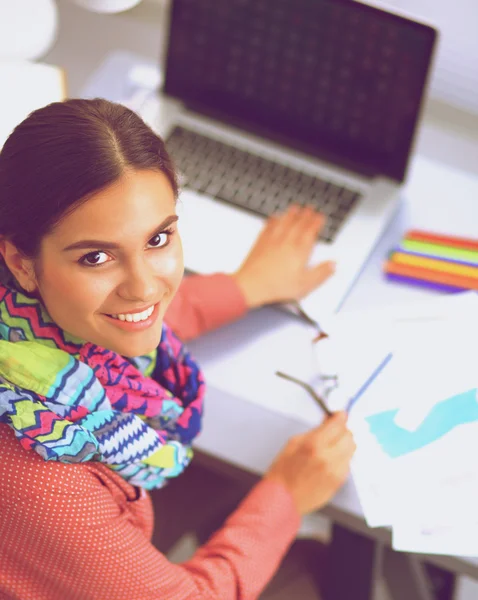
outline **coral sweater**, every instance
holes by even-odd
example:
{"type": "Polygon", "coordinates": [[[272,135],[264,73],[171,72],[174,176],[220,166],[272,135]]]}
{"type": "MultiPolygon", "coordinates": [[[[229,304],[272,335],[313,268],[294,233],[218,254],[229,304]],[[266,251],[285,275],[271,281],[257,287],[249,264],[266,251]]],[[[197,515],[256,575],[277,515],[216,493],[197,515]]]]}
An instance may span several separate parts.
{"type": "MultiPolygon", "coordinates": [[[[301,520],[287,490],[278,483],[264,480],[256,485],[220,530],[184,564],[173,564],[152,545],[153,509],[148,493],[132,486],[105,465],[93,462],[74,465],[45,461],[34,453],[23,450],[8,425],[0,425],[0,599],[31,600],[249,600],[257,597],[270,579],[297,532],[301,520]]],[[[186,278],[166,316],[167,323],[182,337],[187,339],[241,316],[246,310],[243,298],[232,280],[224,275],[186,278]]]]}

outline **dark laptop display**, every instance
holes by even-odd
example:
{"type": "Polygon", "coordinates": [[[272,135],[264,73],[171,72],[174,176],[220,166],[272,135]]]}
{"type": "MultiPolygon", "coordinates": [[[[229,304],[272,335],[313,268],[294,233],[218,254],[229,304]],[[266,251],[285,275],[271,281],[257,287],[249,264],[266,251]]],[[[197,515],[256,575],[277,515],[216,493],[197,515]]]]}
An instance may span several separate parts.
{"type": "Polygon", "coordinates": [[[432,28],[351,0],[172,0],[164,92],[182,100],[193,109],[362,173],[387,176],[397,181],[403,180],[420,109],[437,32],[432,28]]]}

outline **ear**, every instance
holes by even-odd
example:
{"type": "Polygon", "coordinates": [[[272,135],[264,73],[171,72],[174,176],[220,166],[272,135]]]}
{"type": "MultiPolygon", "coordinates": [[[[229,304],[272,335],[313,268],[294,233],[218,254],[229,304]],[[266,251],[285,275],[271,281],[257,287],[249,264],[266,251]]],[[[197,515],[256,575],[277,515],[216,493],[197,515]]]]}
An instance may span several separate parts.
{"type": "Polygon", "coordinates": [[[34,292],[37,288],[37,284],[33,264],[33,260],[25,257],[10,241],[0,238],[0,253],[3,257],[5,263],[17,281],[26,292],[34,292]]]}

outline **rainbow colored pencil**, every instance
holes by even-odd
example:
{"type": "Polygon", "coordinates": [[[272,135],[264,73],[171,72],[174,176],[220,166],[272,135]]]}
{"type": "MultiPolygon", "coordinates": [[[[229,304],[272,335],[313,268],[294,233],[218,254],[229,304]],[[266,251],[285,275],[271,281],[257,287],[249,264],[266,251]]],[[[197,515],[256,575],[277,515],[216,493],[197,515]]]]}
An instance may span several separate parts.
{"type": "Polygon", "coordinates": [[[384,266],[385,274],[390,281],[396,281],[412,285],[420,285],[437,290],[450,292],[468,290],[478,290],[478,239],[462,238],[426,232],[419,230],[410,230],[403,238],[398,248],[391,252],[384,266]]]}

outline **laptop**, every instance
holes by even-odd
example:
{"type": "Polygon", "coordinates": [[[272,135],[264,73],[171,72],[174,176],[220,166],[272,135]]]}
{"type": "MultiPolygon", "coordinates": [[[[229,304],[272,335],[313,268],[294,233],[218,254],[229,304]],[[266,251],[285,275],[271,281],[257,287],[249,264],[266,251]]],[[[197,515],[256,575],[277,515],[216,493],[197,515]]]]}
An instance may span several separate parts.
{"type": "Polygon", "coordinates": [[[302,307],[314,320],[337,311],[398,205],[400,186],[404,181],[428,79],[437,33],[433,27],[353,0],[171,0],[164,81],[153,124],[164,139],[180,173],[182,191],[178,206],[186,269],[194,273],[233,272],[240,266],[268,216],[286,209],[290,203],[312,204],[328,218],[312,254],[310,264],[329,259],[337,260],[336,274],[302,301],[302,307]]]}

